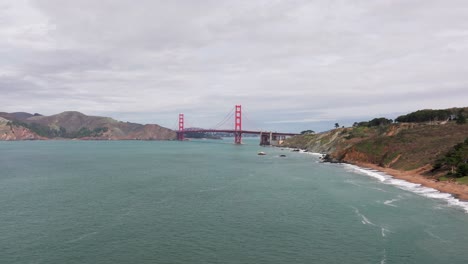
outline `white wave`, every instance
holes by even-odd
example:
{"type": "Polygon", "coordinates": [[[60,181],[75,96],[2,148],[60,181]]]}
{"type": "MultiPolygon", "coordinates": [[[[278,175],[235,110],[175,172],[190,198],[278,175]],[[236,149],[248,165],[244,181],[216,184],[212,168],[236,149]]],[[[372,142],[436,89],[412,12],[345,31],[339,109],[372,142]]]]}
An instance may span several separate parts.
{"type": "MultiPolygon", "coordinates": [[[[301,153],[310,155],[320,157],[322,157],[326,154],[321,153],[311,152],[301,149],[299,149],[298,153],[301,153]]],[[[282,150],[286,150],[291,151],[295,150],[297,148],[281,148],[282,150]]]]}
{"type": "Polygon", "coordinates": [[[361,168],[357,166],[348,164],[344,164],[345,168],[349,171],[352,171],[357,173],[364,174],[371,177],[375,178],[382,182],[383,182],[389,178],[389,176],[377,171],[368,169],[361,168]]]}
{"type": "Polygon", "coordinates": [[[365,225],[368,225],[372,226],[376,228],[380,228],[382,237],[386,237],[387,233],[391,233],[391,231],[387,229],[382,226],[375,224],[368,219],[364,214],[360,213],[361,212],[357,209],[358,208],[352,207],[354,210],[357,216],[359,216],[361,219],[361,223],[365,225]]]}
{"type": "Polygon", "coordinates": [[[395,207],[399,207],[395,205],[392,203],[400,200],[398,199],[390,199],[392,200],[388,200],[384,201],[384,204],[390,206],[395,207]]]}
{"type": "Polygon", "coordinates": [[[381,233],[382,237],[386,237],[386,233],[391,232],[389,230],[383,227],[381,227],[381,233]]]}
{"type": "Polygon", "coordinates": [[[374,224],[370,221],[364,216],[362,216],[364,224],[365,222],[365,224],[376,225],[374,224]]]}
{"type": "Polygon", "coordinates": [[[425,197],[436,199],[440,199],[446,201],[448,205],[453,206],[461,207],[468,214],[468,202],[462,201],[456,198],[452,195],[448,193],[444,193],[432,188],[423,186],[421,184],[417,184],[402,180],[396,179],[389,175],[382,172],[370,169],[362,168],[354,165],[344,164],[345,168],[350,171],[369,176],[377,179],[381,182],[385,184],[393,185],[401,189],[412,192],[425,197]]]}
{"type": "Polygon", "coordinates": [[[377,226],[369,220],[365,215],[361,214],[357,208],[353,207],[356,214],[360,217],[361,217],[362,220],[360,221],[364,224],[368,224],[373,226],[377,226]]]}
{"type": "Polygon", "coordinates": [[[313,156],[323,157],[325,155],[321,153],[309,152],[303,152],[301,153],[306,153],[313,156]]]}
{"type": "Polygon", "coordinates": [[[386,251],[384,248],[383,254],[383,258],[380,263],[381,264],[385,264],[386,262],[386,251]]]}

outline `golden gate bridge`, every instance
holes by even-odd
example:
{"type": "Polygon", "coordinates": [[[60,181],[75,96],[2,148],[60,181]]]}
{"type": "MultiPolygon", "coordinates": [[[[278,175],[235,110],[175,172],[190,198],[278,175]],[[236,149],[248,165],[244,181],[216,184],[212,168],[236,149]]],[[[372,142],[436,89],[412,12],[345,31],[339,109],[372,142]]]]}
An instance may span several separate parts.
{"type": "MultiPolygon", "coordinates": [[[[222,129],[218,128],[208,129],[201,129],[195,128],[185,129],[185,118],[183,113],[179,113],[178,124],[177,139],[183,141],[186,133],[229,133],[234,135],[234,144],[242,144],[242,135],[247,134],[260,135],[260,145],[276,145],[278,144],[287,137],[291,136],[300,135],[296,133],[289,133],[268,131],[252,130],[244,130],[242,127],[242,105],[235,105],[234,118],[234,129],[222,129]]],[[[229,118],[225,117],[222,121],[217,124],[217,128],[220,124],[224,124],[229,118]]]]}

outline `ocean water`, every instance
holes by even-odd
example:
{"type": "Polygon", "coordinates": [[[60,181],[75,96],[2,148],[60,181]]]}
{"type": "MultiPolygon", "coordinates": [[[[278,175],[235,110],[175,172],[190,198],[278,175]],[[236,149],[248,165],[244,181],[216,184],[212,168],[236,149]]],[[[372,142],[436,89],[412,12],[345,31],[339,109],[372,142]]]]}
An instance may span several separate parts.
{"type": "Polygon", "coordinates": [[[162,142],[154,141],[50,141],[0,142],[0,263],[282,263],[468,263],[468,216],[466,205],[444,194],[395,180],[385,175],[346,165],[320,163],[317,156],[291,152],[286,149],[258,147],[256,139],[246,139],[243,146],[233,146],[231,138],[221,141],[162,142]],[[267,156],[257,156],[258,150],[267,152],[267,156]]]}

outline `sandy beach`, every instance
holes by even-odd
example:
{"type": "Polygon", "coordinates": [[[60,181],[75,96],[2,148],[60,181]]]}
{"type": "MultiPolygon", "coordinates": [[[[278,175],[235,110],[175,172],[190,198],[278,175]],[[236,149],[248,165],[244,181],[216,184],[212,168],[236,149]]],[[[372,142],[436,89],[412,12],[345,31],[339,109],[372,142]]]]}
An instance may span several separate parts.
{"type": "Polygon", "coordinates": [[[360,167],[374,169],[385,173],[395,178],[418,184],[438,190],[441,192],[449,193],[453,195],[458,199],[465,201],[468,201],[468,185],[459,184],[454,182],[440,181],[438,182],[432,179],[430,179],[420,174],[422,171],[419,169],[411,171],[401,171],[389,168],[385,168],[374,164],[361,162],[353,162],[352,164],[360,167]]]}

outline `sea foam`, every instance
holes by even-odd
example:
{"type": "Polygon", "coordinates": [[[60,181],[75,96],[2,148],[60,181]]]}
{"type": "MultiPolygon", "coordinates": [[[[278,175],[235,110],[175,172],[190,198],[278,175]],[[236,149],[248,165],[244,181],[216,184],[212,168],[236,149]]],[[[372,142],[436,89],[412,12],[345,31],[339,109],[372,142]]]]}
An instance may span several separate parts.
{"type": "Polygon", "coordinates": [[[393,185],[401,189],[415,193],[422,196],[436,199],[440,199],[446,201],[449,205],[463,208],[466,213],[468,213],[468,202],[461,201],[457,199],[448,193],[444,193],[432,188],[423,186],[420,184],[413,183],[395,178],[383,172],[371,169],[362,168],[354,165],[348,164],[344,164],[344,167],[349,171],[351,171],[378,179],[381,182],[385,184],[393,185]]]}

